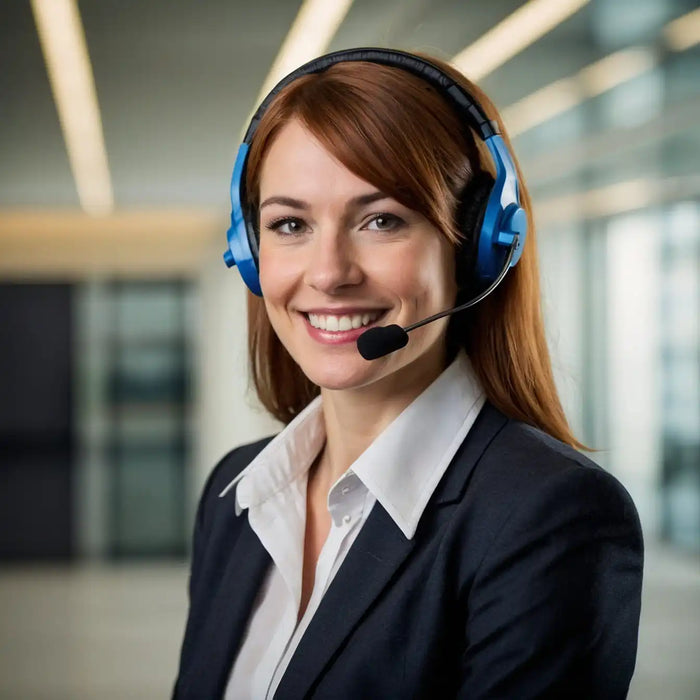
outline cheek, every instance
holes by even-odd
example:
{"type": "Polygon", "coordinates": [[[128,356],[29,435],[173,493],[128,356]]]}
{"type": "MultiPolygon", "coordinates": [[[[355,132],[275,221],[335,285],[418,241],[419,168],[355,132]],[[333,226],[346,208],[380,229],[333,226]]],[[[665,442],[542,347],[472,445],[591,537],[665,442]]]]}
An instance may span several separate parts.
{"type": "Polygon", "coordinates": [[[292,258],[281,251],[261,245],[258,264],[261,287],[266,302],[280,299],[290,292],[293,287],[298,275],[292,258]]]}
{"type": "Polygon", "coordinates": [[[395,295],[405,299],[414,299],[416,303],[450,304],[456,296],[457,290],[455,279],[455,266],[452,250],[443,245],[432,244],[418,249],[409,247],[392,258],[384,273],[384,278],[395,295]]]}

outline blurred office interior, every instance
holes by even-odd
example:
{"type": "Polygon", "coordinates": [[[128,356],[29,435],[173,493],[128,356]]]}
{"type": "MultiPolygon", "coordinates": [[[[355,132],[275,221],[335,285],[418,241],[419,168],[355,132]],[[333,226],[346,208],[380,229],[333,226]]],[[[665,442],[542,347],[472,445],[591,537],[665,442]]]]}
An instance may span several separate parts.
{"type": "Polygon", "coordinates": [[[700,224],[700,10],[693,0],[354,0],[148,0],[141,2],[11,0],[0,7],[0,544],[0,698],[164,697],[174,677],[186,610],[187,561],[193,513],[206,474],[225,451],[280,428],[258,408],[248,386],[244,285],[221,261],[228,221],[228,185],[238,143],[250,112],[277,77],[326,50],[373,45],[425,51],[453,61],[484,88],[502,112],[534,199],[547,326],[557,378],[569,418],[582,441],[598,450],[592,456],[625,483],[640,511],[648,549],[639,657],[630,698],[700,698],[700,224]]]}

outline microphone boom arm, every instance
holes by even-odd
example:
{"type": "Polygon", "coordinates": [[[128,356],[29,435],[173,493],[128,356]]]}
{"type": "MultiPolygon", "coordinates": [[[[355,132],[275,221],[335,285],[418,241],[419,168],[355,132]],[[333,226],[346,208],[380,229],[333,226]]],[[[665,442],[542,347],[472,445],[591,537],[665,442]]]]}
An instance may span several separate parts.
{"type": "Polygon", "coordinates": [[[404,328],[405,333],[411,331],[433,321],[448,315],[462,311],[477,304],[492,293],[498,286],[504,278],[510,268],[510,264],[516,250],[518,241],[517,234],[511,246],[505,263],[498,277],[492,282],[490,286],[474,298],[459,306],[445,310],[415,323],[404,328]]]}

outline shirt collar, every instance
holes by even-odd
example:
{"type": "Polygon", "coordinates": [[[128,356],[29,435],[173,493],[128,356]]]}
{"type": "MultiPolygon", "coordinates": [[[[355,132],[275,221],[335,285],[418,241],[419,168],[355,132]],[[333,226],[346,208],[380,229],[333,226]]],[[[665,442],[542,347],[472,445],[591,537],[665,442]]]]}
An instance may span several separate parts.
{"type": "MultiPolygon", "coordinates": [[[[461,351],[452,364],[393,421],[358,458],[350,468],[388,513],[407,538],[412,538],[424,509],[462,441],[468,432],[484,402],[484,395],[466,354],[461,351]]],[[[224,497],[237,483],[242,482],[236,492],[236,512],[257,505],[305,474],[318,454],[325,440],[321,396],[314,399],[289,425],[276,436],[240,474],[229,483],[219,495],[224,497]]]]}
{"type": "Polygon", "coordinates": [[[391,423],[353,464],[351,468],[378,500],[407,538],[412,538],[427,504],[456,452],[472,425],[484,402],[484,395],[466,354],[460,352],[454,362],[391,423]]]}
{"type": "Polygon", "coordinates": [[[236,511],[238,515],[242,509],[256,505],[277,492],[285,488],[300,476],[306,473],[322,447],[325,440],[325,429],[323,423],[321,397],[318,396],[292,421],[251,461],[249,465],[230,482],[218,496],[223,497],[236,485],[243,482],[236,491],[236,511]]]}

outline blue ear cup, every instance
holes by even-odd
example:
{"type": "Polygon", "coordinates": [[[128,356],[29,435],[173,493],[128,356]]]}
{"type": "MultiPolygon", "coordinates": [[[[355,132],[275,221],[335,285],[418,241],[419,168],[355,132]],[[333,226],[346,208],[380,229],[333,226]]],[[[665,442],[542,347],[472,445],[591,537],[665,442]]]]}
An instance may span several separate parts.
{"type": "Polygon", "coordinates": [[[489,120],[478,102],[450,77],[428,61],[406,52],[377,48],[362,48],[339,51],[317,58],[291,73],[280,81],[260,105],[247,130],[243,144],[239,147],[231,182],[231,224],[227,232],[228,247],[223,256],[227,267],[237,266],[245,283],[254,294],[262,296],[258,270],[258,245],[253,223],[244,211],[245,191],[245,169],[249,146],[258,124],[270,102],[280,90],[300,76],[325,70],[336,63],[348,61],[369,61],[391,66],[411,72],[429,83],[449,100],[475,134],[486,143],[494,163],[496,173],[494,182],[475,228],[464,230],[465,236],[475,238],[475,262],[466,273],[474,276],[480,283],[487,284],[497,279],[503,269],[511,249],[515,246],[510,261],[510,268],[517,263],[522,253],[527,233],[527,216],[520,204],[517,174],[512,157],[495,124],[489,120]]]}
{"type": "Polygon", "coordinates": [[[516,246],[510,261],[511,268],[520,260],[527,233],[527,216],[519,201],[519,188],[516,169],[509,151],[500,135],[494,135],[484,140],[490,151],[496,169],[495,180],[485,208],[480,230],[476,232],[478,236],[478,245],[475,272],[480,281],[488,283],[496,279],[502,270],[511,247],[516,246]]]}
{"type": "Polygon", "coordinates": [[[228,267],[237,267],[245,283],[254,294],[262,296],[257,264],[258,250],[252,223],[248,221],[242,206],[243,188],[242,179],[245,169],[249,147],[248,143],[243,143],[239,148],[233,171],[230,188],[231,206],[231,223],[227,233],[228,247],[224,253],[224,261],[228,267]]]}

